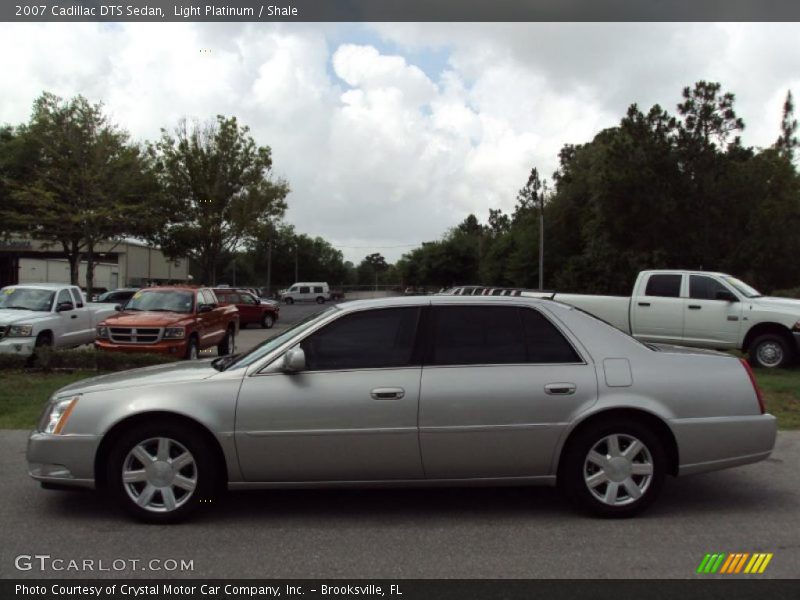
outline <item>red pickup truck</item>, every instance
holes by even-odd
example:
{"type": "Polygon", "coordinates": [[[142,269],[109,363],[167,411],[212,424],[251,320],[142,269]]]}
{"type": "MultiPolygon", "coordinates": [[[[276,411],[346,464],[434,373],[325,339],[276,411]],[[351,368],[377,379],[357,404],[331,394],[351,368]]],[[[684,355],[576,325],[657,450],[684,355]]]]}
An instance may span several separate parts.
{"type": "Polygon", "coordinates": [[[122,307],[118,307],[119,313],[108,317],[97,326],[95,344],[98,349],[113,351],[161,353],[196,359],[200,351],[216,345],[219,356],[233,353],[235,341],[239,328],[239,313],[235,306],[222,306],[211,289],[171,286],[146,288],[139,291],[122,307]]]}
{"type": "Polygon", "coordinates": [[[243,328],[250,324],[257,324],[264,328],[272,328],[279,316],[280,307],[276,304],[261,300],[246,290],[229,288],[214,288],[214,293],[222,305],[228,304],[236,306],[239,312],[240,324],[243,328]]]}

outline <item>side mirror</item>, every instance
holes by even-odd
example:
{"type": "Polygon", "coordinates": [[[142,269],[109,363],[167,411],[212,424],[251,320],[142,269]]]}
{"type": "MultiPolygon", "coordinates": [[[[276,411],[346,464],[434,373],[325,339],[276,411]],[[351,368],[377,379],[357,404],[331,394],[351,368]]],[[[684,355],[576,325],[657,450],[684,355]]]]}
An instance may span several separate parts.
{"type": "Polygon", "coordinates": [[[114,310],[118,312],[120,312],[124,309],[123,308],[121,304],[118,304],[114,306],[114,310]]]}
{"type": "Polygon", "coordinates": [[[282,370],[286,372],[298,372],[306,369],[306,362],[304,350],[298,345],[288,350],[283,358],[282,370]]]}
{"type": "Polygon", "coordinates": [[[67,301],[65,302],[59,302],[56,308],[56,312],[63,312],[70,311],[74,310],[74,306],[72,302],[67,301]]]}
{"type": "Polygon", "coordinates": [[[738,300],[735,295],[728,291],[717,291],[715,295],[715,300],[721,300],[731,302],[737,302],[738,300]]]}
{"type": "Polygon", "coordinates": [[[198,308],[198,312],[201,313],[205,313],[209,312],[213,310],[213,306],[208,304],[201,304],[198,308]]]}

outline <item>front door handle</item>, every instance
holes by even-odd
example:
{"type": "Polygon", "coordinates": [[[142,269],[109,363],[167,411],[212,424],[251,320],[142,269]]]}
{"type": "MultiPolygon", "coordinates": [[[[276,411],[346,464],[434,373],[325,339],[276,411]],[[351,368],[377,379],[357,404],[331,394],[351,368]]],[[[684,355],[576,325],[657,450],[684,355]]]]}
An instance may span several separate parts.
{"type": "Polygon", "coordinates": [[[643,307],[647,307],[651,306],[651,303],[647,302],[638,302],[638,306],[643,307]]]}
{"type": "Polygon", "coordinates": [[[688,305],[688,309],[695,310],[700,310],[702,307],[699,305],[688,305]]]}
{"type": "Polygon", "coordinates": [[[73,315],[72,314],[71,319],[76,319],[77,317],[77,315],[73,315]]]}
{"type": "Polygon", "coordinates": [[[370,391],[370,394],[373,400],[395,400],[404,398],[405,392],[403,388],[395,387],[387,387],[385,388],[376,388],[370,391]]]}
{"type": "Polygon", "coordinates": [[[576,389],[576,385],[572,383],[552,383],[545,385],[544,389],[547,394],[552,395],[570,395],[575,393],[576,389]]]}

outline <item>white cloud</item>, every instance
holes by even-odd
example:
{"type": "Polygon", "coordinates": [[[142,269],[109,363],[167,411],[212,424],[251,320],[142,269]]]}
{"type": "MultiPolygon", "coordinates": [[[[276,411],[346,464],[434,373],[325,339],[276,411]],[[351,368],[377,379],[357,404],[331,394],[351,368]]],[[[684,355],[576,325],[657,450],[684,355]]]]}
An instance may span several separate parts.
{"type": "MultiPolygon", "coordinates": [[[[79,93],[106,104],[109,114],[140,140],[156,138],[161,127],[172,128],[182,116],[206,120],[218,114],[237,115],[260,143],[272,146],[276,174],[289,180],[292,188],[287,219],[301,231],[325,237],[346,249],[346,258],[356,261],[381,246],[397,246],[435,238],[473,212],[483,219],[492,207],[511,209],[532,165],[548,176],[557,166],[557,154],[563,144],[588,142],[600,129],[616,124],[632,101],[645,108],[656,102],[673,112],[683,86],[700,79],[716,80],[737,94],[737,109],[748,125],[744,143],[766,146],[777,137],[782,101],[789,87],[800,97],[800,25],[791,24],[377,24],[359,29],[359,42],[347,38],[355,30],[336,24],[33,24],[0,24],[0,53],[12,57],[0,72],[0,122],[18,123],[27,119],[33,99],[45,89],[66,97],[79,93]],[[377,36],[381,43],[363,41],[364,33],[377,36]],[[445,66],[427,58],[445,55],[445,66]]],[[[382,249],[390,261],[398,258],[405,248],[382,249]]]]}

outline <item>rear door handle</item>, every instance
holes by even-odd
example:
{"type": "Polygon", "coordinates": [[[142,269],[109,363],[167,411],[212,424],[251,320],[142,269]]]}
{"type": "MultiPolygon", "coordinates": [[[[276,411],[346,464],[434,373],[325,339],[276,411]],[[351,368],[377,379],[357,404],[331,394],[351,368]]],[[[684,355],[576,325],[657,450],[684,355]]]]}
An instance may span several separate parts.
{"type": "Polygon", "coordinates": [[[545,385],[544,389],[547,394],[552,395],[570,395],[575,393],[576,389],[576,385],[571,383],[552,383],[545,385]]]}
{"type": "Polygon", "coordinates": [[[688,305],[688,309],[695,310],[700,310],[702,307],[699,305],[688,305]]]}
{"type": "Polygon", "coordinates": [[[391,400],[402,399],[405,394],[404,388],[394,387],[387,387],[385,388],[376,388],[370,391],[370,394],[373,400],[391,400]]]}
{"type": "Polygon", "coordinates": [[[648,307],[652,305],[648,302],[638,302],[638,305],[642,307],[648,307]]]}

